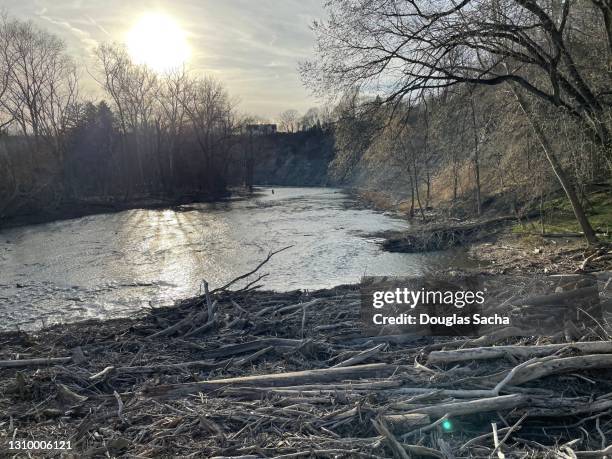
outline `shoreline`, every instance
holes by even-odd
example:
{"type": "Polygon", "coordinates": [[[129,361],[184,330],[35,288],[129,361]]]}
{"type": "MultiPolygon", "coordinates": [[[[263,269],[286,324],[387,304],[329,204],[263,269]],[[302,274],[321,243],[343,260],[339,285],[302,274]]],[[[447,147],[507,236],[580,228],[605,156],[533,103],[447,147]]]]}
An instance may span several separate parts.
{"type": "Polygon", "coordinates": [[[235,197],[248,196],[248,192],[237,187],[230,188],[225,192],[218,195],[205,194],[201,195],[186,195],[176,198],[150,195],[137,197],[128,202],[119,200],[113,201],[101,199],[94,199],[63,203],[55,209],[33,215],[26,215],[6,217],[0,220],[0,230],[73,219],[94,215],[122,212],[126,210],[143,209],[161,209],[178,207],[198,203],[222,202],[235,197]]]}
{"type": "Polygon", "coordinates": [[[383,250],[406,253],[426,253],[461,248],[465,249],[468,257],[476,262],[485,266],[484,271],[491,274],[523,273],[528,272],[542,274],[562,274],[587,273],[612,270],[612,248],[604,240],[598,246],[588,247],[581,236],[545,235],[534,234],[526,235],[511,232],[511,220],[503,217],[481,222],[473,221],[460,225],[453,222],[437,224],[435,231],[429,232],[429,225],[418,225],[407,231],[390,233],[382,236],[386,239],[381,243],[383,250]],[[432,242],[443,247],[426,248],[432,242]]]}
{"type": "MultiPolygon", "coordinates": [[[[529,272],[543,274],[558,274],[585,273],[612,270],[612,248],[607,233],[595,247],[587,247],[583,237],[577,233],[517,233],[512,230],[519,223],[515,217],[494,212],[479,218],[450,218],[442,216],[434,209],[426,210],[426,222],[418,216],[410,219],[401,208],[400,204],[392,202],[390,196],[365,190],[351,189],[351,194],[364,205],[382,211],[392,212],[399,217],[411,223],[411,228],[407,230],[376,233],[372,235],[385,239],[381,244],[382,250],[404,253],[428,253],[459,248],[465,249],[468,256],[476,262],[484,264],[488,273],[497,274],[529,272]]],[[[523,217],[521,224],[531,221],[539,216],[539,211],[534,210],[523,217]]]]}
{"type": "MultiPolygon", "coordinates": [[[[118,200],[111,202],[99,199],[93,199],[77,202],[67,203],[55,210],[31,215],[13,216],[0,219],[0,230],[73,219],[94,215],[121,212],[127,210],[144,209],[149,210],[173,208],[192,204],[205,203],[225,202],[229,200],[255,197],[259,196],[258,188],[281,188],[285,187],[306,188],[331,188],[327,186],[294,186],[267,184],[253,185],[253,192],[239,186],[229,187],[225,192],[217,195],[205,194],[201,195],[190,194],[177,198],[168,198],[161,196],[142,196],[127,202],[118,200]]],[[[343,187],[334,187],[343,189],[343,187]]]]}

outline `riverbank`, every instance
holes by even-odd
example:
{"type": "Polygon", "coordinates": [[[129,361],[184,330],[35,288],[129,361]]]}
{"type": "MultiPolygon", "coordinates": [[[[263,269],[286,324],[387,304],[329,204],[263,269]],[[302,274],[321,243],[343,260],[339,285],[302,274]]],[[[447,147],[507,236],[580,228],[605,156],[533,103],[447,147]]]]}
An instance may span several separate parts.
{"type": "Polygon", "coordinates": [[[605,243],[597,247],[586,248],[582,237],[566,237],[533,235],[527,236],[514,233],[511,228],[507,228],[496,236],[493,241],[480,241],[469,245],[468,250],[469,256],[482,262],[487,265],[487,271],[493,274],[528,273],[547,274],[580,273],[586,273],[612,270],[612,247],[605,243]]]}
{"type": "Polygon", "coordinates": [[[48,207],[41,212],[5,217],[0,219],[0,229],[17,227],[71,219],[100,214],[114,213],[132,209],[155,209],[174,208],[191,204],[223,201],[233,197],[241,197],[254,194],[241,187],[232,187],[221,193],[188,194],[180,196],[169,197],[159,194],[153,195],[149,194],[129,197],[129,199],[109,198],[93,198],[61,203],[53,207],[48,207]]]}
{"type": "Polygon", "coordinates": [[[600,330],[591,330],[568,348],[563,333],[547,338],[511,338],[511,329],[477,339],[430,338],[407,335],[364,336],[360,330],[358,286],[340,286],[333,289],[279,293],[244,290],[237,292],[222,290],[176,303],[175,307],[154,309],[136,318],[59,325],[34,333],[0,333],[0,451],[26,458],[26,452],[8,448],[26,446],[28,441],[47,441],[71,450],[28,451],[34,457],[150,457],[237,458],[358,457],[371,458],[410,457],[488,456],[498,451],[514,456],[542,457],[570,451],[581,457],[601,448],[600,429],[606,430],[612,406],[612,340],[600,330]]]}
{"type": "MultiPolygon", "coordinates": [[[[385,251],[403,253],[420,253],[440,251],[463,246],[471,259],[483,265],[488,273],[497,274],[529,272],[547,274],[602,271],[612,269],[612,234],[609,229],[612,218],[612,198],[604,191],[598,189],[584,198],[589,204],[587,212],[601,242],[595,247],[586,247],[570,207],[563,197],[553,199],[543,204],[544,218],[540,215],[542,209],[535,209],[522,216],[520,220],[515,215],[505,215],[495,210],[480,218],[449,218],[444,210],[430,208],[410,219],[411,229],[404,231],[391,231],[375,234],[383,239],[381,246],[385,251]]],[[[406,217],[406,205],[401,202],[394,202],[390,197],[378,192],[353,190],[353,194],[367,206],[406,217]]]]}
{"type": "Polygon", "coordinates": [[[599,246],[587,247],[581,235],[548,234],[550,235],[516,233],[512,217],[499,217],[483,221],[453,222],[417,225],[409,231],[399,232],[387,232],[378,235],[384,238],[381,245],[385,251],[404,253],[419,253],[444,250],[456,247],[464,247],[469,258],[482,266],[484,271],[493,274],[524,273],[528,272],[542,274],[583,273],[612,270],[612,247],[604,238],[599,246]]]}
{"type": "MultiPolygon", "coordinates": [[[[36,457],[217,457],[249,459],[272,457],[357,457],[380,458],[412,456],[449,457],[488,457],[500,451],[509,456],[543,457],[563,454],[580,457],[601,449],[600,429],[606,436],[611,404],[612,343],[608,328],[587,330],[575,337],[562,331],[550,337],[512,338],[512,328],[481,338],[425,338],[408,335],[363,336],[359,315],[360,293],[357,284],[321,290],[274,293],[251,288],[263,281],[255,275],[254,283],[239,293],[223,290],[177,302],[174,307],[153,308],[132,318],[59,325],[36,332],[0,332],[0,451],[6,452],[12,441],[45,440],[70,442],[71,450],[40,451],[30,453],[36,457]],[[491,425],[496,422],[497,447],[491,425]]],[[[602,291],[610,288],[609,276],[598,279],[602,291]]],[[[326,266],[319,256],[316,266],[326,266]]]]}

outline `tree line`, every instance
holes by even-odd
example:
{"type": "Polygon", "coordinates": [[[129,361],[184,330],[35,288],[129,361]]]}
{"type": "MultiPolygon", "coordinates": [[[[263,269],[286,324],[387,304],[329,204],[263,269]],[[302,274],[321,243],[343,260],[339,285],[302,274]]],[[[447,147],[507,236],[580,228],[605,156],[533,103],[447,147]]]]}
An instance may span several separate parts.
{"type": "Polygon", "coordinates": [[[65,43],[56,36],[28,22],[17,20],[4,13],[0,17],[0,184],[0,216],[18,212],[20,207],[93,199],[112,202],[147,196],[177,197],[186,194],[212,196],[222,193],[231,177],[230,163],[240,154],[241,126],[248,121],[238,115],[235,102],[220,81],[210,76],[193,73],[183,68],[160,74],[131,60],[123,44],[104,43],[95,50],[96,67],[88,71],[104,91],[104,99],[96,103],[79,92],[84,69],[78,67],[68,53],[65,43]]]}
{"type": "Polygon", "coordinates": [[[278,127],[280,131],[288,133],[294,133],[302,131],[306,131],[312,129],[331,130],[336,119],[335,107],[330,104],[326,104],[319,107],[310,107],[302,116],[298,110],[292,109],[285,110],[278,115],[278,127]]]}
{"type": "Polygon", "coordinates": [[[527,207],[552,190],[562,188],[589,243],[598,241],[585,213],[586,191],[592,184],[609,180],[612,170],[612,3],[606,0],[464,0],[453,2],[426,0],[332,0],[326,3],[327,18],[312,25],[317,37],[317,57],[300,65],[303,80],[316,93],[338,98],[342,115],[336,126],[337,154],[331,169],[339,180],[383,182],[408,189],[412,201],[411,214],[428,206],[433,193],[448,200],[452,208],[465,198],[471,214],[481,214],[489,196],[502,194],[514,210],[527,207]]]}

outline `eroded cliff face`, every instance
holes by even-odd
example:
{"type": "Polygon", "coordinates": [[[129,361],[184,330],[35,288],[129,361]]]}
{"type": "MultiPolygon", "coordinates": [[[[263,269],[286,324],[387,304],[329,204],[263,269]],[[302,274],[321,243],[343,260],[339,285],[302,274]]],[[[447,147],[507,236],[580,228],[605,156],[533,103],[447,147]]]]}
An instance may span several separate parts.
{"type": "Polygon", "coordinates": [[[328,166],[334,155],[334,142],[333,133],[319,129],[312,129],[307,131],[295,133],[281,133],[254,139],[253,144],[254,172],[253,183],[259,185],[310,186],[323,186],[329,184],[328,173],[328,166]]]}

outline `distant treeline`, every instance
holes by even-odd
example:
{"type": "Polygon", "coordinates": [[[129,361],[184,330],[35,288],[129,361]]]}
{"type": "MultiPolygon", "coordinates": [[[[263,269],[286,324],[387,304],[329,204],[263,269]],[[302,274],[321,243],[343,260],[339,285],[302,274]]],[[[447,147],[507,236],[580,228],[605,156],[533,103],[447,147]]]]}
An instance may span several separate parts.
{"type": "MultiPolygon", "coordinates": [[[[80,69],[69,55],[63,41],[31,23],[14,19],[0,14],[0,219],[14,216],[47,213],[54,214],[88,212],[87,206],[121,207],[148,202],[177,202],[220,197],[226,193],[228,185],[252,185],[256,154],[268,154],[260,151],[265,139],[254,139],[247,126],[255,122],[252,118],[238,114],[235,103],[221,82],[209,76],[178,69],[160,74],[143,65],[133,63],[123,45],[102,43],[95,51],[96,65],[90,72],[105,93],[104,100],[93,102],[79,92],[80,76],[85,69],[80,69]]],[[[299,128],[323,135],[323,130],[317,110],[312,109],[299,128]]]]}
{"type": "Polygon", "coordinates": [[[103,44],[96,51],[97,66],[93,75],[105,91],[108,102],[88,103],[79,93],[79,70],[59,38],[29,23],[5,17],[0,17],[0,121],[4,137],[0,142],[0,216],[18,213],[23,209],[50,206],[92,199],[102,201],[127,201],[144,196],[178,197],[183,194],[214,196],[223,193],[228,182],[228,163],[240,139],[241,125],[230,97],[221,82],[210,77],[192,74],[182,68],[162,75],[132,62],[123,45],[103,44]]]}

